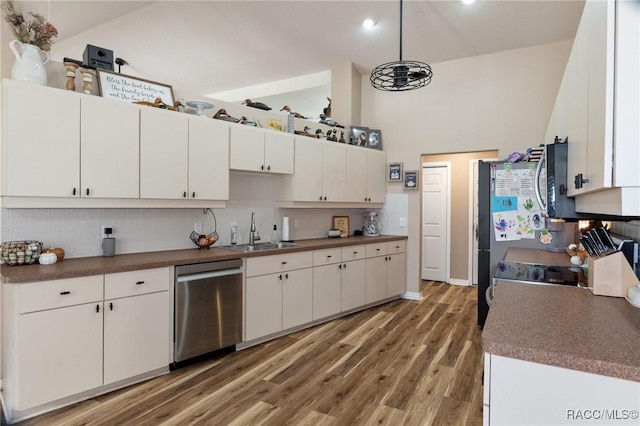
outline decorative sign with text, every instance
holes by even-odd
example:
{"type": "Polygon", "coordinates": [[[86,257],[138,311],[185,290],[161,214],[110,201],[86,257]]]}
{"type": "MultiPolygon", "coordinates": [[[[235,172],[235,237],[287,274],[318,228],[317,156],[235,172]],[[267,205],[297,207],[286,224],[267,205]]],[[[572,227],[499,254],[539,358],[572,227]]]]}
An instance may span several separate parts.
{"type": "Polygon", "coordinates": [[[109,99],[114,99],[129,102],[135,102],[144,101],[153,103],[158,97],[166,104],[172,106],[174,103],[173,91],[171,86],[134,77],[98,69],[97,69],[100,96],[109,99]]]}

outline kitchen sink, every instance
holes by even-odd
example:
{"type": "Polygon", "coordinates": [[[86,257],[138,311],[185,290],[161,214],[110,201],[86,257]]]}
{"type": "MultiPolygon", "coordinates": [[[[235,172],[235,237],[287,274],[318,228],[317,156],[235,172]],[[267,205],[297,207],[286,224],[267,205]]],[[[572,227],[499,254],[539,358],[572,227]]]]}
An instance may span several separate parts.
{"type": "Polygon", "coordinates": [[[287,242],[282,242],[278,243],[262,243],[253,245],[245,244],[240,244],[233,246],[230,245],[222,246],[219,248],[234,250],[234,251],[245,252],[260,251],[275,250],[287,248],[298,247],[302,246],[302,244],[299,244],[287,242]]]}

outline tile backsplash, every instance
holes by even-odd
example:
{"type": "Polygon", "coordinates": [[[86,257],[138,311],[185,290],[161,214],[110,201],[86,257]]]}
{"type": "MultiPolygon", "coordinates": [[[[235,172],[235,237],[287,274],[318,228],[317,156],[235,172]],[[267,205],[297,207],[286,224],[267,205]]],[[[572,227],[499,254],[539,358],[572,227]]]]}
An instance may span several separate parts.
{"type": "MultiPolygon", "coordinates": [[[[290,217],[290,239],[300,239],[325,237],[332,223],[332,215],[350,216],[351,233],[361,228],[365,209],[291,209],[277,208],[275,200],[279,177],[233,173],[230,182],[230,199],[225,209],[213,209],[216,218],[200,209],[8,209],[2,208],[0,212],[0,241],[33,239],[44,242],[45,247],[55,246],[64,248],[67,258],[101,256],[102,226],[113,225],[117,254],[177,249],[195,248],[189,237],[195,222],[201,222],[203,233],[208,233],[217,228],[220,239],[215,246],[230,244],[230,222],[238,222],[239,243],[248,242],[251,212],[255,212],[257,228],[264,241],[268,241],[274,224],[280,229],[284,214],[290,217]],[[294,227],[297,220],[299,227],[294,227]]],[[[380,212],[383,221],[399,215],[406,215],[404,206],[395,206],[397,199],[387,205],[388,215],[384,210],[380,212]]],[[[382,231],[387,234],[403,234],[395,231],[391,225],[388,230],[384,226],[382,231]]]]}

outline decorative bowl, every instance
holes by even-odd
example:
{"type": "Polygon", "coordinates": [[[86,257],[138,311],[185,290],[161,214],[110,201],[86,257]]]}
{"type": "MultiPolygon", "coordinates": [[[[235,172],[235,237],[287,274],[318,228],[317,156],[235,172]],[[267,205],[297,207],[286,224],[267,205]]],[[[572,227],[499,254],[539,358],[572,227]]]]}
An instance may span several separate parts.
{"type": "Polygon", "coordinates": [[[1,259],[6,264],[11,266],[20,265],[29,265],[37,262],[42,250],[43,243],[35,240],[26,240],[24,241],[15,241],[3,242],[0,246],[1,259]]]}
{"type": "Polygon", "coordinates": [[[199,234],[194,231],[190,234],[190,238],[194,244],[200,248],[208,248],[215,243],[218,239],[218,235],[216,231],[209,234],[199,234]]]}

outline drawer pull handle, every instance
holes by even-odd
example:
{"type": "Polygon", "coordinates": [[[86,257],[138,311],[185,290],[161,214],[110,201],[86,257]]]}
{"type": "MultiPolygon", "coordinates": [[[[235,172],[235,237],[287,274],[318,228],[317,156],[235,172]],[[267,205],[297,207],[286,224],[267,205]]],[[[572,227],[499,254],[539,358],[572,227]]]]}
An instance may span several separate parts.
{"type": "Polygon", "coordinates": [[[358,251],[354,251],[353,254],[358,254],[358,251]]]}
{"type": "Polygon", "coordinates": [[[399,246],[395,246],[396,249],[399,249],[401,247],[399,246]]]}
{"type": "Polygon", "coordinates": [[[113,303],[110,303],[109,307],[112,312],[113,310],[113,303]]]}
{"type": "Polygon", "coordinates": [[[340,264],[339,267],[339,269],[342,269],[342,264],[340,264]]]}
{"type": "Polygon", "coordinates": [[[63,291],[59,293],[61,294],[59,295],[68,295],[72,293],[69,291],[63,291]]]}
{"type": "Polygon", "coordinates": [[[96,305],[96,313],[99,313],[100,311],[100,305],[98,305],[100,304],[96,305]]]}
{"type": "Polygon", "coordinates": [[[380,251],[382,249],[378,248],[377,247],[376,251],[380,251]]]}
{"type": "Polygon", "coordinates": [[[327,258],[332,258],[332,255],[327,255],[327,258]]]}
{"type": "Polygon", "coordinates": [[[279,275],[279,280],[282,280],[282,274],[279,275]]]}
{"type": "Polygon", "coordinates": [[[343,265],[344,269],[348,268],[347,267],[347,264],[346,263],[343,265]]]}
{"type": "Polygon", "coordinates": [[[140,285],[145,283],[145,281],[138,281],[137,280],[136,285],[140,285]]]}
{"type": "Polygon", "coordinates": [[[285,274],[285,275],[286,280],[287,279],[289,278],[288,273],[285,274]]]}
{"type": "Polygon", "coordinates": [[[284,265],[288,263],[286,261],[282,261],[282,265],[284,265]]]}

